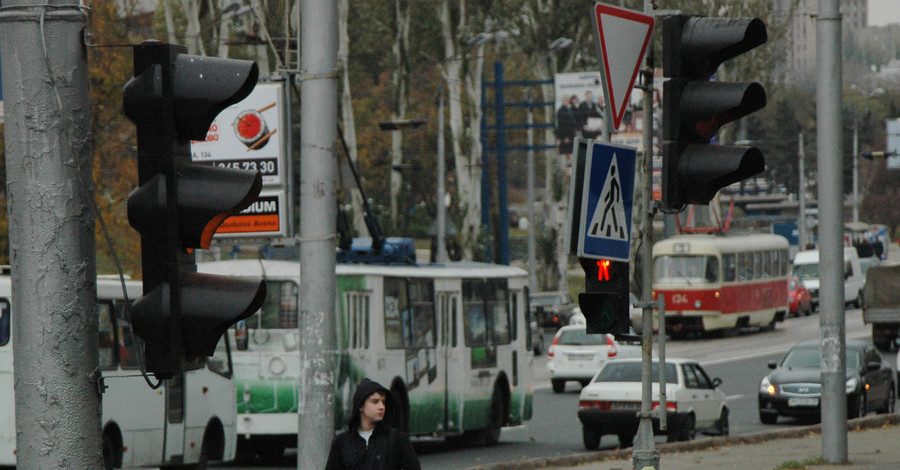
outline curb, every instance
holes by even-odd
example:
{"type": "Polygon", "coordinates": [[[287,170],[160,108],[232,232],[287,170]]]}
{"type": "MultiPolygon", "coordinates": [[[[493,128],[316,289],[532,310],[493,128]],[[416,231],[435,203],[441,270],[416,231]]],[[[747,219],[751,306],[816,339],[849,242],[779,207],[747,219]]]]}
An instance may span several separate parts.
{"type": "MultiPolygon", "coordinates": [[[[734,445],[755,444],[778,439],[802,438],[821,433],[822,424],[811,425],[756,433],[738,436],[720,437],[684,442],[657,444],[656,449],[660,454],[684,452],[693,452],[734,445]]],[[[572,467],[598,461],[631,459],[632,448],[573,454],[568,456],[542,457],[470,467],[466,470],[526,470],[561,467],[572,467]]],[[[886,414],[848,420],[848,432],[896,425],[900,424],[900,414],[886,414]]]]}

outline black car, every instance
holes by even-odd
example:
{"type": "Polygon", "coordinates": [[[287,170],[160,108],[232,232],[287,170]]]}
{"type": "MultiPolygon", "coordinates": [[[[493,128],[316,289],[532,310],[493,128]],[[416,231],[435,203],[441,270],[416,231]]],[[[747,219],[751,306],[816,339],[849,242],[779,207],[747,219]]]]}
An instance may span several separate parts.
{"type": "MultiPolygon", "coordinates": [[[[780,362],[771,361],[768,365],[773,371],[762,379],[759,390],[759,417],[762,424],[774,424],[779,416],[820,419],[820,403],[822,392],[820,357],[821,353],[821,340],[810,340],[795,344],[780,362]]],[[[896,378],[892,366],[884,360],[876,347],[869,341],[847,340],[846,345],[846,386],[848,418],[862,417],[870,410],[875,410],[879,413],[894,413],[896,398],[896,378]]]]}
{"type": "Polygon", "coordinates": [[[570,294],[565,291],[557,291],[553,292],[541,292],[535,293],[530,296],[530,307],[534,316],[540,327],[552,327],[556,328],[567,325],[572,314],[576,306],[570,294]]]}

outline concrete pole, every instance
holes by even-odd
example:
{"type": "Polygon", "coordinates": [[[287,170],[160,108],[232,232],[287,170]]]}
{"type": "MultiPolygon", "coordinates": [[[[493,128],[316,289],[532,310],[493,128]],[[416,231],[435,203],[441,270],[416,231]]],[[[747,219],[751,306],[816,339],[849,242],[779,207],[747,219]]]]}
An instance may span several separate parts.
{"type": "Polygon", "coordinates": [[[841,17],[838,0],[821,0],[819,6],[816,27],[818,48],[817,89],[817,159],[818,179],[820,292],[822,343],[821,359],[822,369],[822,440],[823,458],[827,464],[845,464],[848,460],[847,433],[847,409],[845,383],[845,321],[843,281],[843,188],[841,159],[843,155],[841,120],[842,85],[841,30],[841,17]]]}
{"type": "Polygon", "coordinates": [[[438,147],[437,156],[438,160],[437,165],[437,189],[436,212],[437,222],[436,226],[437,234],[437,251],[436,262],[442,264],[447,261],[446,242],[446,212],[445,199],[446,193],[445,184],[446,172],[445,167],[444,112],[444,106],[443,89],[439,95],[438,118],[438,147]]]}
{"type": "Polygon", "coordinates": [[[337,173],[337,158],[335,150],[337,139],[337,30],[337,5],[329,0],[304,0],[302,5],[301,110],[300,257],[302,267],[300,293],[300,376],[298,409],[299,433],[297,468],[301,470],[321,469],[325,465],[335,427],[334,397],[336,340],[335,297],[336,293],[335,252],[337,173]]]}
{"type": "Polygon", "coordinates": [[[798,136],[799,166],[799,187],[798,194],[799,210],[798,227],[799,231],[798,250],[800,251],[805,250],[809,239],[806,218],[806,198],[805,194],[806,188],[805,159],[803,133],[801,131],[798,136]]]}
{"type": "MultiPolygon", "coordinates": [[[[537,275],[536,244],[536,233],[535,186],[534,138],[533,119],[533,109],[530,105],[527,109],[527,143],[528,147],[527,154],[527,196],[528,232],[527,249],[529,280],[529,291],[533,293],[538,291],[537,275]]],[[[528,101],[533,101],[535,95],[529,91],[527,97],[528,101]]]]}
{"type": "Polygon", "coordinates": [[[87,53],[82,34],[87,15],[77,1],[54,3],[6,0],[0,13],[0,46],[6,110],[5,137],[9,203],[9,227],[13,298],[12,305],[17,454],[18,468],[103,468],[100,422],[101,402],[98,392],[98,318],[96,304],[96,272],[91,151],[90,146],[90,110],[87,53]]]}

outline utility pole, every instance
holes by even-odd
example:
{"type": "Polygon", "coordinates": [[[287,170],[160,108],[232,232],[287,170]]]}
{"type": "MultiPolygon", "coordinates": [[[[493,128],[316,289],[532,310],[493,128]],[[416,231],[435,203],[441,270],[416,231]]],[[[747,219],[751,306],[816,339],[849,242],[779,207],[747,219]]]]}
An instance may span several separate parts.
{"type": "Polygon", "coordinates": [[[845,342],[845,321],[843,279],[843,185],[841,160],[843,156],[841,117],[842,88],[841,19],[838,0],[820,0],[816,23],[816,31],[818,48],[816,101],[817,105],[817,149],[819,228],[820,291],[822,312],[820,318],[822,337],[821,363],[822,367],[822,440],[823,458],[827,464],[843,464],[848,462],[845,342]]]}
{"type": "Polygon", "coordinates": [[[2,57],[6,115],[5,132],[9,204],[9,227],[13,298],[12,305],[17,454],[18,468],[102,468],[98,355],[98,318],[96,304],[96,274],[92,172],[90,144],[90,106],[86,49],[83,38],[87,14],[77,1],[44,2],[5,0],[0,15],[0,53],[2,57]]]}
{"type": "Polygon", "coordinates": [[[303,0],[301,15],[301,117],[300,258],[302,267],[300,293],[300,378],[298,404],[299,432],[297,470],[316,470],[325,465],[334,431],[334,402],[336,331],[334,316],[336,284],[335,269],[336,260],[334,235],[336,231],[337,169],[335,147],[337,140],[337,31],[337,4],[330,0],[303,0]]]}
{"type": "Polygon", "coordinates": [[[439,93],[438,118],[438,127],[437,172],[438,172],[437,183],[436,215],[437,219],[436,228],[437,232],[436,236],[437,250],[436,262],[442,264],[447,261],[446,240],[446,212],[445,199],[446,193],[445,184],[446,172],[445,168],[444,111],[444,104],[443,89],[439,93]]]}

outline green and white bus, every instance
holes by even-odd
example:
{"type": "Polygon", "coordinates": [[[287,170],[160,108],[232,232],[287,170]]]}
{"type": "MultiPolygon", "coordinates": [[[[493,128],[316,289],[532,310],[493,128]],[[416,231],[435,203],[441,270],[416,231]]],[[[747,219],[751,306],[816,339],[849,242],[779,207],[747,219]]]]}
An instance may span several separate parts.
{"type": "MultiPolygon", "coordinates": [[[[336,324],[338,352],[335,391],[336,429],[342,429],[351,412],[348,406],[357,383],[366,376],[390,388],[398,406],[395,424],[413,436],[444,437],[464,435],[477,437],[482,443],[493,444],[499,439],[502,426],[518,425],[531,418],[533,397],[531,338],[529,333],[527,273],[519,268],[481,263],[464,262],[441,265],[336,264],[336,324]]],[[[293,261],[261,260],[233,260],[199,263],[199,272],[265,278],[269,295],[260,311],[230,329],[236,348],[233,354],[238,413],[237,428],[240,450],[271,456],[297,444],[298,420],[297,410],[300,364],[298,318],[300,263],[293,261]]]]}

